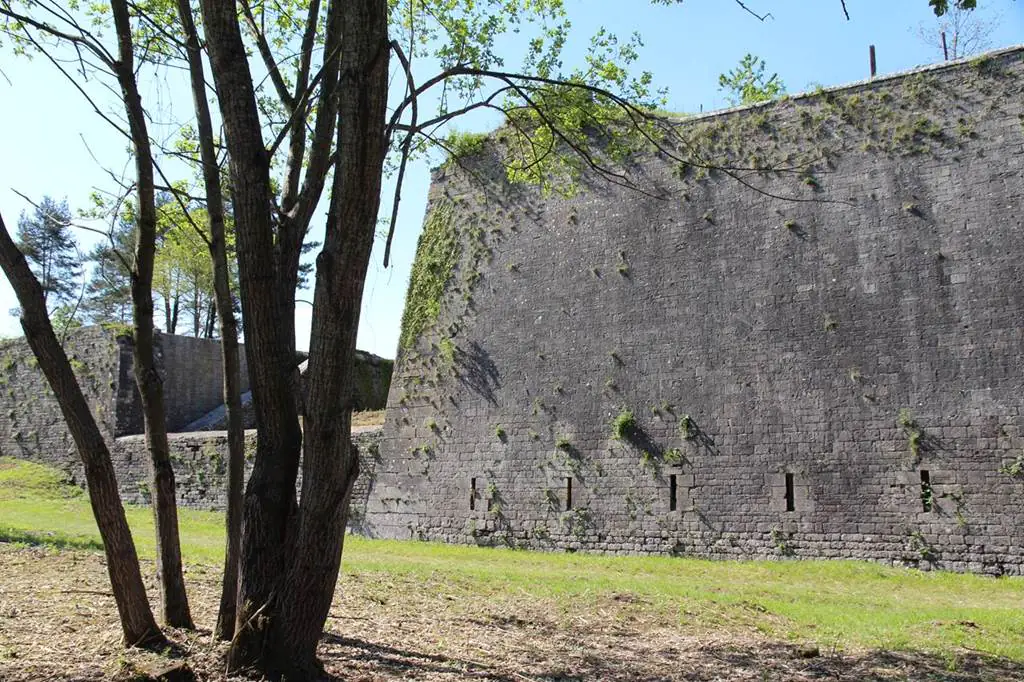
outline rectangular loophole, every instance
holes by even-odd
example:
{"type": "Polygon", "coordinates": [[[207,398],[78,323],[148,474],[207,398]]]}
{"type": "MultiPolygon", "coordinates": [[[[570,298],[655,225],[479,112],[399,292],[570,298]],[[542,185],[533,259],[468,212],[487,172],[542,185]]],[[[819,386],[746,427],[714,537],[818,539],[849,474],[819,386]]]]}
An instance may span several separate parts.
{"type": "Polygon", "coordinates": [[[785,484],[786,488],[785,493],[786,507],[786,511],[790,512],[795,511],[794,479],[794,474],[790,473],[785,473],[785,484]]]}
{"type": "Polygon", "coordinates": [[[475,510],[475,502],[477,495],[477,489],[476,484],[477,480],[474,476],[471,480],[471,486],[469,502],[469,507],[471,511],[475,510]]]}
{"type": "Polygon", "coordinates": [[[573,500],[572,497],[572,477],[566,477],[566,509],[567,511],[572,509],[573,500]]]}
{"type": "Polygon", "coordinates": [[[677,511],[677,476],[673,474],[669,476],[670,498],[669,503],[670,511],[677,511]]]}
{"type": "Polygon", "coordinates": [[[923,511],[928,512],[933,510],[933,492],[930,480],[930,472],[927,470],[920,470],[921,499],[923,511]]]}

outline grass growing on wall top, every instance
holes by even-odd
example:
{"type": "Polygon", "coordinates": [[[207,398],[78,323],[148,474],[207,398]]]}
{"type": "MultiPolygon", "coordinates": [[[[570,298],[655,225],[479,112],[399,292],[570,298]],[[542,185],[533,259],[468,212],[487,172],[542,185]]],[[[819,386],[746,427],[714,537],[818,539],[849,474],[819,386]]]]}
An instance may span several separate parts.
{"type": "Polygon", "coordinates": [[[461,159],[478,154],[484,151],[489,135],[488,133],[478,133],[454,131],[445,139],[444,146],[448,153],[448,157],[444,163],[446,167],[461,159]]]}
{"type": "Polygon", "coordinates": [[[444,289],[454,270],[461,254],[461,247],[453,221],[453,204],[446,200],[436,201],[429,212],[417,246],[416,256],[413,263],[401,326],[400,347],[406,349],[413,347],[425,329],[439,317],[444,289]]]}
{"type": "MultiPolygon", "coordinates": [[[[854,561],[756,561],[732,562],[662,557],[624,557],[519,551],[408,541],[368,540],[354,535],[346,540],[342,580],[386,586],[387,600],[420,599],[423,589],[438,589],[462,602],[514,609],[524,604],[549,603],[570,613],[597,613],[609,603],[627,600],[636,618],[662,621],[685,632],[757,633],[794,642],[816,641],[824,648],[873,648],[951,653],[974,650],[1024,662],[1024,578],[991,578],[942,572],[925,572],[854,561]]],[[[0,458],[0,541],[96,551],[101,547],[85,495],[64,483],[60,474],[37,465],[0,458]]],[[[223,516],[218,512],[180,510],[183,555],[189,564],[219,570],[223,551],[223,516]]],[[[152,516],[148,507],[128,506],[127,513],[141,556],[154,557],[152,516]]]]}

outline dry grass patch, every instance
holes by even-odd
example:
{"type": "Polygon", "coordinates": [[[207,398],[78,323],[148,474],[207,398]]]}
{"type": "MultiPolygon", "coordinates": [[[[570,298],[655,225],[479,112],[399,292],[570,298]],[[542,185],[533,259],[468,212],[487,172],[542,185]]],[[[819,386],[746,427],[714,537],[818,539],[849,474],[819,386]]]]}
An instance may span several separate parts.
{"type": "Polygon", "coordinates": [[[375,411],[361,411],[352,413],[352,427],[357,428],[381,426],[384,424],[385,416],[385,410],[377,410],[375,411]]]}
{"type": "MultiPolygon", "coordinates": [[[[1024,681],[1024,579],[931,573],[852,561],[717,562],[659,557],[617,557],[502,550],[348,537],[342,574],[319,654],[333,679],[360,680],[742,680],[799,680],[973,682],[1024,681]]],[[[212,642],[209,629],[169,633],[176,646],[164,654],[123,650],[98,536],[85,496],[51,469],[0,458],[0,681],[131,679],[183,657],[202,680],[223,680],[223,644],[212,642]]],[[[180,518],[188,588],[197,624],[212,629],[219,595],[224,518],[218,513],[181,510],[180,518]]],[[[126,508],[142,557],[153,557],[152,515],[147,507],[126,508]]],[[[152,561],[142,565],[151,598],[158,594],[152,561]]]]}
{"type": "MultiPolygon", "coordinates": [[[[914,680],[934,682],[1006,682],[1024,679],[1024,664],[963,650],[941,655],[912,652],[815,649],[766,637],[756,626],[739,623],[710,627],[696,619],[692,626],[671,611],[656,609],[647,597],[631,593],[599,594],[576,605],[558,597],[538,597],[525,593],[478,593],[467,590],[468,584],[440,573],[427,579],[410,574],[390,576],[360,571],[343,574],[320,651],[329,679],[370,681],[399,680],[449,681],[475,679],[500,681],[609,680],[837,680],[847,682],[914,680]]],[[[199,632],[171,631],[177,650],[162,654],[122,649],[102,554],[0,543],[0,679],[10,682],[49,680],[133,680],[180,657],[184,659],[201,680],[223,680],[223,644],[212,642],[209,630],[215,620],[220,571],[204,565],[189,565],[186,577],[199,632]]],[[[150,596],[157,594],[151,562],[144,564],[150,596]]]]}

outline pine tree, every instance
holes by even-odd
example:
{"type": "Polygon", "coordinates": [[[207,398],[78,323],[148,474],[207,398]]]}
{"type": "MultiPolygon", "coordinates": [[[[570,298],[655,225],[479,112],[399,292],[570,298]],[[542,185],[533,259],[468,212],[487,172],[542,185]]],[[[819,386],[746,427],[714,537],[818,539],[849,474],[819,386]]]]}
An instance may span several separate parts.
{"type": "Polygon", "coordinates": [[[59,202],[45,195],[32,214],[22,213],[19,219],[17,229],[18,248],[26,257],[33,273],[40,282],[48,309],[53,309],[76,298],[82,269],[76,241],[70,229],[71,215],[66,200],[59,202]]]}
{"type": "Polygon", "coordinates": [[[132,320],[130,284],[130,273],[133,254],[134,230],[130,222],[122,220],[114,231],[110,241],[98,243],[89,254],[87,258],[93,265],[82,307],[90,324],[102,324],[129,325],[132,320]]]}

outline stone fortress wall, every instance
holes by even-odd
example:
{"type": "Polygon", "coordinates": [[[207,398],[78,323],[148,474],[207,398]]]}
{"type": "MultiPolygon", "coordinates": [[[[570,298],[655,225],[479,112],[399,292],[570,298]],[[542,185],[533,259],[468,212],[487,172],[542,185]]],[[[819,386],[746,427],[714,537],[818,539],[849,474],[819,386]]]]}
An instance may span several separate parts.
{"type": "MultiPolygon", "coordinates": [[[[222,411],[222,367],[219,341],[158,333],[156,354],[164,385],[170,444],[179,500],[183,506],[222,509],[226,506],[227,440],[218,416],[222,411]],[[202,431],[177,432],[212,413],[202,431]]],[[[99,327],[86,327],[70,333],[64,346],[83,391],[110,448],[123,500],[127,503],[149,503],[149,456],[144,443],[141,401],[134,382],[131,338],[99,327]]],[[[0,341],[0,455],[36,461],[64,470],[71,479],[84,484],[80,459],[55,399],[26,342],[20,338],[0,341]]],[[[360,394],[355,402],[370,409],[382,407],[390,375],[390,362],[362,352],[356,370],[360,394]]],[[[379,430],[370,429],[354,435],[361,452],[371,455],[364,458],[364,470],[371,472],[379,430]]],[[[254,452],[256,435],[252,413],[247,411],[246,452],[254,452]]],[[[357,486],[352,500],[363,499],[367,485],[368,475],[357,486]]],[[[248,376],[242,347],[242,387],[248,392],[248,376]]]]}
{"type": "Polygon", "coordinates": [[[376,472],[371,482],[362,530],[374,536],[615,553],[665,553],[723,558],[784,556],[854,558],[999,574],[1024,573],[1024,200],[1024,51],[1019,49],[681,122],[675,149],[632,159],[625,169],[647,192],[635,192],[584,174],[576,194],[567,198],[508,183],[496,159],[503,133],[494,134],[482,153],[436,173],[414,272],[376,472]]]}

